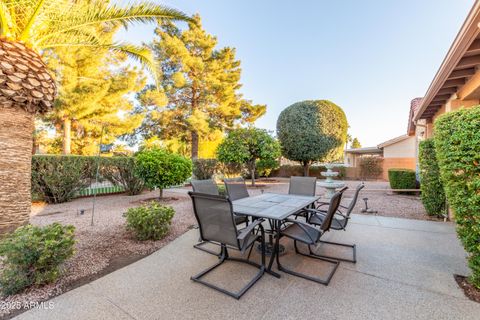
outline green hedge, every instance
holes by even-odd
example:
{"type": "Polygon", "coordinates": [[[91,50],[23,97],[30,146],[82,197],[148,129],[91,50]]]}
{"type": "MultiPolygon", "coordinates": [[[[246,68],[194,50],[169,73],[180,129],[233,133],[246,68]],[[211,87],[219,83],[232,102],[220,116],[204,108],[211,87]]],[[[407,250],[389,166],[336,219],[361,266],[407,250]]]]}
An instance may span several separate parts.
{"type": "Polygon", "coordinates": [[[441,217],[445,214],[446,206],[446,198],[443,185],[440,179],[440,170],[438,165],[434,143],[433,139],[429,139],[420,142],[419,147],[419,167],[421,195],[421,199],[427,213],[432,216],[437,216],[441,217]]]}
{"type": "Polygon", "coordinates": [[[73,256],[75,243],[74,236],[75,227],[70,225],[64,226],[56,223],[42,227],[29,225],[18,228],[12,233],[7,235],[0,243],[0,256],[2,256],[2,268],[0,272],[0,287],[4,295],[15,294],[32,285],[41,285],[53,282],[60,276],[60,265],[73,256]]]}
{"type": "Polygon", "coordinates": [[[211,179],[216,172],[217,170],[218,165],[218,161],[215,159],[197,159],[193,160],[193,175],[194,175],[196,179],[202,180],[211,179]]]}
{"type": "Polygon", "coordinates": [[[79,156],[37,155],[32,156],[32,193],[38,195],[48,203],[57,203],[66,202],[72,200],[79,191],[89,186],[95,174],[95,157],[79,156]]]}
{"type": "Polygon", "coordinates": [[[121,156],[123,157],[102,157],[101,159],[99,172],[101,176],[109,181],[116,186],[120,186],[130,195],[136,195],[141,193],[145,186],[144,181],[135,174],[135,158],[133,157],[121,156]]]}
{"type": "Polygon", "coordinates": [[[469,265],[472,271],[470,282],[480,289],[480,105],[470,109],[463,109],[442,115],[435,123],[435,145],[441,176],[448,202],[454,212],[458,235],[468,255],[469,265]]]}
{"type": "Polygon", "coordinates": [[[388,170],[388,176],[391,189],[416,189],[416,175],[414,170],[408,169],[396,168],[392,168],[388,170]]]}

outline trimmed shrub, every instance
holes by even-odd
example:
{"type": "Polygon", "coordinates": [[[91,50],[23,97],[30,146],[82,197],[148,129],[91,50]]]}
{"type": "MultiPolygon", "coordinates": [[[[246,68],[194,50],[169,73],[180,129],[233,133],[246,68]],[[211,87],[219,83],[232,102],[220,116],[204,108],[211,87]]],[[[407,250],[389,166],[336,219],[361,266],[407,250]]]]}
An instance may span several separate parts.
{"type": "Polygon", "coordinates": [[[278,138],[281,144],[282,153],[285,158],[302,163],[304,170],[304,175],[308,176],[309,167],[315,161],[326,162],[335,161],[342,157],[343,149],[346,140],[348,124],[345,114],[341,108],[332,102],[327,100],[308,100],[293,104],[281,112],[277,121],[277,132],[278,138]]]}
{"type": "Polygon", "coordinates": [[[197,159],[193,160],[193,174],[195,178],[201,180],[212,179],[213,176],[216,172],[218,163],[216,159],[197,159]]]}
{"type": "Polygon", "coordinates": [[[138,240],[158,240],[163,238],[168,234],[172,219],[175,213],[174,209],[170,206],[161,205],[155,202],[150,203],[150,204],[135,208],[130,208],[126,213],[126,225],[127,229],[133,232],[138,240]]]}
{"type": "Polygon", "coordinates": [[[142,178],[145,182],[146,186],[152,189],[155,188],[160,188],[160,199],[163,195],[163,189],[169,187],[184,183],[192,174],[192,164],[191,160],[177,154],[171,153],[161,149],[151,149],[142,151],[136,154],[135,158],[135,174],[142,178]]]}
{"type": "Polygon", "coordinates": [[[137,176],[135,172],[135,159],[132,157],[121,156],[119,157],[102,157],[100,165],[100,175],[115,185],[123,187],[128,195],[135,195],[140,194],[143,190],[145,186],[143,179],[137,176]]]}
{"type": "Polygon", "coordinates": [[[60,276],[60,265],[73,256],[75,243],[74,236],[74,226],[70,225],[65,226],[56,223],[43,227],[39,227],[31,225],[24,226],[17,229],[12,233],[6,236],[0,243],[0,254],[3,258],[3,268],[0,275],[0,285],[2,292],[6,295],[14,294],[32,285],[41,285],[53,282],[60,276]]]}
{"type": "Polygon", "coordinates": [[[69,156],[49,155],[34,155],[32,158],[32,174],[31,178],[32,184],[32,192],[44,200],[48,203],[59,203],[72,200],[78,191],[89,186],[95,174],[95,157],[67,155],[69,156]]]}
{"type": "Polygon", "coordinates": [[[360,163],[359,165],[360,169],[360,174],[363,179],[376,179],[380,178],[383,172],[383,158],[379,157],[373,157],[369,156],[367,157],[363,157],[359,159],[360,163]]]}
{"type": "Polygon", "coordinates": [[[261,159],[257,161],[256,165],[259,176],[269,177],[274,169],[276,169],[280,167],[280,163],[278,159],[275,159],[272,158],[268,159],[261,159]]]}
{"type": "Polygon", "coordinates": [[[391,189],[416,189],[416,174],[414,170],[408,169],[401,169],[393,168],[388,170],[388,175],[391,189]]]}
{"type": "Polygon", "coordinates": [[[438,118],[435,123],[435,146],[441,177],[448,202],[452,209],[454,214],[458,235],[468,255],[469,268],[473,271],[469,281],[480,290],[480,105],[470,109],[463,109],[445,114],[438,118]]]}
{"type": "Polygon", "coordinates": [[[427,213],[432,216],[437,216],[441,217],[445,214],[446,206],[445,207],[446,198],[442,183],[440,179],[440,170],[437,161],[434,143],[433,139],[429,139],[420,142],[419,147],[419,167],[421,195],[421,199],[427,213]]]}
{"type": "Polygon", "coordinates": [[[219,195],[225,196],[227,195],[226,188],[224,184],[218,184],[217,186],[219,193],[219,195]]]}

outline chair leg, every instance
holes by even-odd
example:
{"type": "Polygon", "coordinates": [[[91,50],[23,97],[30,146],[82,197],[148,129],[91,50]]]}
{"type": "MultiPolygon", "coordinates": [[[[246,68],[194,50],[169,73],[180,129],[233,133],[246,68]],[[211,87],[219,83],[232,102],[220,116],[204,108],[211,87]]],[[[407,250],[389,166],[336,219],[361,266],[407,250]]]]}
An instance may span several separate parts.
{"type": "Polygon", "coordinates": [[[228,256],[228,252],[226,247],[222,245],[220,257],[220,261],[212,266],[196,275],[191,277],[192,281],[200,283],[208,287],[223,293],[236,299],[240,299],[242,295],[256,283],[263,275],[265,271],[264,258],[264,246],[262,246],[263,250],[262,255],[262,266],[256,263],[248,260],[230,257],[228,256]],[[241,289],[237,292],[232,292],[219,287],[203,280],[201,278],[228,260],[239,262],[246,263],[259,268],[259,271],[248,284],[241,289]]]}
{"type": "Polygon", "coordinates": [[[220,258],[221,258],[221,252],[216,252],[212,250],[204,248],[203,245],[210,243],[206,241],[200,241],[200,242],[196,244],[193,246],[194,248],[208,253],[216,256],[220,258]]]}
{"type": "MultiPolygon", "coordinates": [[[[339,265],[339,261],[318,256],[312,253],[308,254],[303,253],[298,249],[296,240],[294,240],[294,245],[296,253],[307,257],[316,259],[324,261],[329,263],[333,265],[333,270],[329,273],[325,279],[320,278],[311,276],[290,270],[281,265],[278,255],[277,260],[278,269],[289,274],[303,278],[312,281],[325,285],[328,285],[337,269],[339,265]]],[[[310,252],[310,245],[309,250],[310,252]]]]}
{"type": "Polygon", "coordinates": [[[310,249],[310,254],[315,254],[315,255],[320,257],[332,259],[342,261],[354,263],[356,263],[356,245],[354,244],[347,244],[320,240],[319,243],[323,243],[324,244],[340,246],[345,247],[352,248],[352,253],[353,259],[341,258],[315,253],[310,249]]]}

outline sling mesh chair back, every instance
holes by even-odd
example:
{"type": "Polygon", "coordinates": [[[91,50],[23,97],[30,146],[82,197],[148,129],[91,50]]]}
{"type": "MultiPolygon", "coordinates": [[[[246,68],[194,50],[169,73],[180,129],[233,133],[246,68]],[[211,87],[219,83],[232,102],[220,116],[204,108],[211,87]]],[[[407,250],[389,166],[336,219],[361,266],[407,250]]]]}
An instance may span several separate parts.
{"type": "Polygon", "coordinates": [[[259,219],[249,225],[244,229],[238,230],[235,221],[231,201],[226,197],[193,192],[189,192],[190,197],[192,198],[194,211],[200,230],[201,239],[204,241],[214,242],[221,246],[221,252],[218,263],[196,275],[191,277],[193,281],[198,282],[235,298],[238,299],[262,276],[265,270],[265,252],[264,231],[261,224],[263,220],[259,219]],[[232,292],[210,283],[201,278],[228,260],[236,261],[249,264],[258,268],[259,272],[255,276],[249,283],[237,292],[232,292]],[[247,259],[229,257],[228,249],[236,249],[243,253],[258,240],[261,240],[262,254],[262,263],[258,264],[247,259]],[[260,235],[256,230],[260,230],[260,235]]]}
{"type": "MultiPolygon", "coordinates": [[[[316,192],[316,183],[317,177],[311,177],[291,176],[289,184],[289,194],[295,195],[308,196],[315,196],[316,192]]],[[[308,211],[302,210],[296,213],[296,219],[300,216],[304,217],[308,220],[308,211]]]]}
{"type": "MultiPolygon", "coordinates": [[[[356,204],[360,191],[366,186],[362,183],[357,186],[353,197],[348,207],[340,205],[335,214],[331,223],[331,228],[335,230],[343,230],[345,231],[352,212],[356,204]],[[346,210],[344,214],[340,209],[346,210]]],[[[323,257],[332,258],[343,261],[351,262],[356,263],[356,244],[347,244],[335,242],[327,241],[322,241],[323,243],[333,245],[351,248],[353,258],[343,258],[323,255],[323,257]]],[[[315,225],[322,225],[328,214],[327,211],[321,210],[319,209],[326,204],[322,203],[312,215],[310,216],[309,223],[315,225]]]]}
{"type": "MultiPolygon", "coordinates": [[[[213,195],[219,195],[218,187],[215,182],[211,178],[206,180],[191,180],[192,187],[194,192],[213,195]]],[[[211,250],[204,247],[204,245],[208,243],[208,241],[200,241],[196,245],[195,243],[194,248],[204,251],[211,254],[219,256],[221,253],[216,252],[211,250]]],[[[236,224],[248,223],[248,218],[245,216],[233,216],[236,224]]]]}
{"type": "Polygon", "coordinates": [[[326,218],[320,228],[320,230],[307,223],[298,220],[286,219],[287,226],[281,231],[281,235],[293,239],[296,253],[306,257],[312,258],[324,261],[332,265],[332,269],[325,278],[316,277],[304,274],[288,269],[281,265],[278,254],[276,257],[278,267],[281,271],[313,281],[326,285],[328,285],[339,265],[339,261],[332,259],[323,257],[316,254],[312,251],[311,246],[317,244],[322,241],[320,239],[330,228],[333,217],[340,203],[345,188],[337,192],[332,196],[326,218]],[[298,249],[297,242],[306,243],[309,253],[303,253],[298,249]]]}
{"type": "Polygon", "coordinates": [[[224,179],[224,181],[226,188],[227,194],[231,201],[233,201],[244,198],[249,197],[249,195],[244,178],[239,177],[238,178],[224,179]]]}
{"type": "Polygon", "coordinates": [[[316,190],[316,182],[317,178],[315,177],[307,177],[295,176],[291,176],[290,178],[289,189],[289,194],[297,195],[310,196],[315,196],[316,190]]]}
{"type": "Polygon", "coordinates": [[[192,187],[194,192],[209,194],[214,195],[219,195],[219,192],[216,184],[213,180],[209,179],[205,180],[191,180],[192,187]]]}

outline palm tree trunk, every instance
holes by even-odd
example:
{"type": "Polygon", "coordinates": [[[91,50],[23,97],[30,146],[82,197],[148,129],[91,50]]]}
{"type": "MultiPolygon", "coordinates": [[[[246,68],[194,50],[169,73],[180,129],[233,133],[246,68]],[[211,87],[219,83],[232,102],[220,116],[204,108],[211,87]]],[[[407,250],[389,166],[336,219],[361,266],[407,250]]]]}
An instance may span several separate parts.
{"type": "Polygon", "coordinates": [[[0,212],[0,234],[14,230],[17,227],[28,223],[31,209],[31,167],[32,145],[32,133],[34,126],[34,118],[32,114],[17,106],[13,105],[13,107],[3,108],[0,113],[0,212]]]}
{"type": "Polygon", "coordinates": [[[67,154],[65,155],[71,154],[71,120],[68,118],[64,118],[63,123],[63,154],[67,154]]]}

